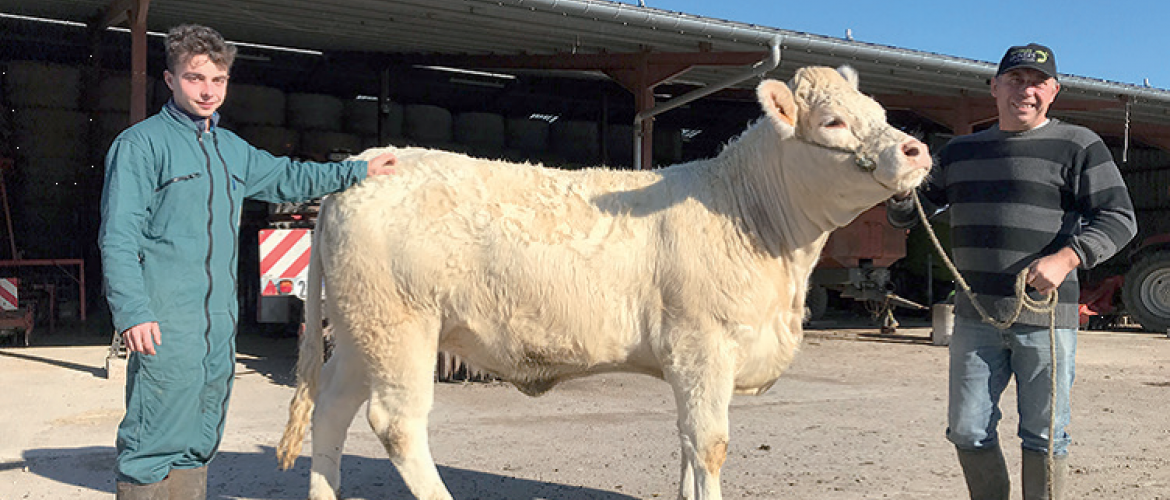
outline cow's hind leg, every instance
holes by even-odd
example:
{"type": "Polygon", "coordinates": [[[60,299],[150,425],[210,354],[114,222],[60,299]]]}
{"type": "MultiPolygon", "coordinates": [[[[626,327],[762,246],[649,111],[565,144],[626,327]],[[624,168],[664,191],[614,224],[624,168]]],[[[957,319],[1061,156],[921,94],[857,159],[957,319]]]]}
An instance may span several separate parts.
{"type": "Polygon", "coordinates": [[[679,488],[679,498],[683,500],[721,500],[720,472],[726,458],[729,441],[728,407],[733,393],[733,375],[726,360],[717,360],[720,356],[712,356],[706,359],[690,358],[688,362],[666,369],[666,377],[673,389],[678,410],[678,425],[681,443],[682,469],[679,488]]]}
{"type": "Polygon", "coordinates": [[[452,497],[442,482],[430,452],[427,431],[428,415],[433,404],[434,374],[437,356],[437,338],[439,326],[436,321],[416,321],[397,325],[389,333],[392,344],[379,351],[371,377],[371,396],[368,414],[369,423],[381,441],[410,491],[420,500],[451,500],[452,497]]]}
{"type": "Polygon", "coordinates": [[[312,468],[310,478],[309,500],[335,500],[340,478],[340,461],[348,429],[359,407],[369,395],[364,361],[356,354],[349,335],[335,335],[338,341],[331,358],[322,369],[321,389],[314,408],[312,431],[312,468]]]}

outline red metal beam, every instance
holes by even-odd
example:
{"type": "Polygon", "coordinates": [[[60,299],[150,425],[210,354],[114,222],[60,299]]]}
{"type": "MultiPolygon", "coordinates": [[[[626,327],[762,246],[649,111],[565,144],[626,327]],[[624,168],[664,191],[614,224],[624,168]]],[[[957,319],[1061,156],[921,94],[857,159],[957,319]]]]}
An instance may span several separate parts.
{"type": "Polygon", "coordinates": [[[147,16],[150,0],[112,0],[98,19],[96,29],[100,30],[125,23],[129,24],[132,44],[131,53],[131,87],[130,124],[136,123],[146,118],[147,107],[146,102],[147,67],[147,16]]]}

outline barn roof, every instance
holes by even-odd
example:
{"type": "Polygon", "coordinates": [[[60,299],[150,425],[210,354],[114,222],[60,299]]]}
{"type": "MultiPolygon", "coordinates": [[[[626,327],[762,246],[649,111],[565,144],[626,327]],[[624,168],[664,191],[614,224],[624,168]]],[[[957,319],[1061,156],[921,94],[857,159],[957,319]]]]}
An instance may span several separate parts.
{"type": "MultiPolygon", "coordinates": [[[[150,0],[146,26],[156,32],[187,21],[214,26],[230,40],[341,53],[373,53],[468,61],[467,56],[502,56],[506,57],[604,55],[650,53],[759,52],[762,59],[770,41],[779,36],[782,62],[767,76],[786,79],[799,66],[852,64],[861,74],[863,90],[878,97],[887,107],[911,109],[945,123],[959,102],[975,99],[987,115],[987,80],[995,73],[995,63],[693,15],[603,0],[286,0],[150,0]]],[[[1061,75],[1062,95],[1052,113],[1109,132],[1121,132],[1127,116],[1132,120],[1131,133],[1170,150],[1170,91],[1082,76],[1061,75]]],[[[123,8],[137,0],[0,0],[0,13],[23,15],[92,23],[108,8],[123,8]]],[[[698,66],[670,79],[672,83],[696,86],[710,85],[743,70],[742,66],[698,66]]],[[[749,80],[740,85],[745,88],[755,84],[749,80]]]]}

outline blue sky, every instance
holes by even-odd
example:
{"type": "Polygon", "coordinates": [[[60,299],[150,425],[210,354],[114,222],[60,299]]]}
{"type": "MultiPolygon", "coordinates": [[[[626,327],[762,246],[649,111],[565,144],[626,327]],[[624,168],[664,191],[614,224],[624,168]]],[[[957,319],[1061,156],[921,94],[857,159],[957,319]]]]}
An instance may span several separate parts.
{"type": "MultiPolygon", "coordinates": [[[[850,28],[855,40],[998,63],[1007,47],[1034,42],[1048,45],[1057,56],[1058,72],[1139,85],[1147,78],[1151,86],[1170,90],[1170,0],[1081,0],[1013,2],[994,0],[957,1],[935,0],[644,0],[649,7],[802,32],[842,38],[850,28]]],[[[619,0],[636,5],[638,0],[619,0]]]]}

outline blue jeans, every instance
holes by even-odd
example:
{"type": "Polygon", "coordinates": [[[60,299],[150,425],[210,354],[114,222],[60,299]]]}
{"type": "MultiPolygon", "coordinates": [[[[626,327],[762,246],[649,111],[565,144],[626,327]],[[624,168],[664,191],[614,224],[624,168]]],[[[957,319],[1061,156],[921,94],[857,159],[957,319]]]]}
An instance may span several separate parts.
{"type": "MultiPolygon", "coordinates": [[[[999,407],[1000,397],[1014,374],[1016,379],[1019,422],[1018,434],[1024,449],[1047,453],[1051,404],[1051,354],[1048,328],[1026,325],[1015,325],[1005,331],[975,319],[956,317],[950,345],[948,420],[947,439],[961,450],[977,450],[996,446],[999,440],[997,429],[1002,413],[999,407]]],[[[1056,329],[1057,351],[1056,361],[1057,379],[1054,454],[1065,456],[1070,439],[1065,431],[1070,419],[1070,392],[1075,374],[1076,329],[1056,329]]]]}

